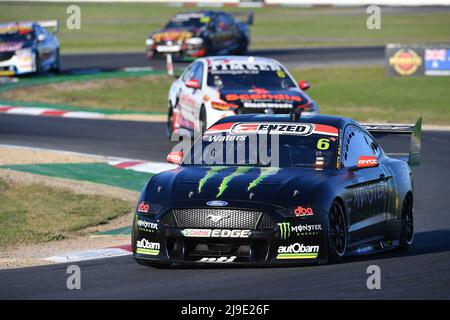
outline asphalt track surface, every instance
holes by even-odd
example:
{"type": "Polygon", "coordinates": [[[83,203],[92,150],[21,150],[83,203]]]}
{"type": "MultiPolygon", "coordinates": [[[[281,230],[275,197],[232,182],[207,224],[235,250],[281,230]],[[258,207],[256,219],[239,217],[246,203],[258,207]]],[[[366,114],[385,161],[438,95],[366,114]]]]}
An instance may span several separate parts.
{"type": "MultiPolygon", "coordinates": [[[[369,46],[367,47],[334,47],[312,48],[291,48],[281,49],[253,50],[249,51],[249,55],[269,57],[276,59],[290,68],[299,67],[321,67],[330,65],[371,65],[384,63],[384,46],[369,46]]],[[[121,53],[102,53],[70,54],[62,55],[61,63],[63,71],[72,71],[88,69],[113,69],[125,67],[147,67],[151,66],[155,69],[166,69],[165,61],[162,57],[147,60],[143,52],[125,52],[121,53]]],[[[182,67],[187,64],[175,62],[174,67],[182,67]]]]}
{"type": "MultiPolygon", "coordinates": [[[[413,246],[408,253],[392,252],[345,260],[342,264],[305,267],[275,268],[222,268],[215,266],[206,268],[178,267],[167,270],[148,268],[136,264],[130,256],[82,262],[78,263],[82,271],[81,290],[68,290],[66,286],[66,264],[0,271],[0,299],[107,299],[323,299],[377,299],[450,299],[450,204],[449,193],[450,169],[450,132],[424,132],[422,144],[422,165],[414,169],[415,179],[415,215],[416,237],[413,246]],[[367,266],[376,264],[381,268],[381,290],[367,290],[367,266]]],[[[120,121],[87,120],[8,115],[0,115],[0,143],[42,147],[115,156],[161,161],[171,146],[164,134],[164,125],[160,123],[144,123],[120,121]]],[[[380,142],[388,147],[403,149],[398,139],[384,139],[380,142]]]]}

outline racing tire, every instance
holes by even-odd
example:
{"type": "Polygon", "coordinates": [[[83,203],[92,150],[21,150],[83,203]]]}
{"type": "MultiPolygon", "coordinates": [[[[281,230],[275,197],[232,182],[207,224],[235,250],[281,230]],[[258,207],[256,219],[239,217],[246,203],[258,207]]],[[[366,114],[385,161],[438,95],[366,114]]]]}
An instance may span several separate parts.
{"type": "Polygon", "coordinates": [[[240,50],[239,54],[242,55],[247,55],[248,51],[248,42],[246,39],[240,50]]]}
{"type": "Polygon", "coordinates": [[[201,134],[205,132],[207,128],[207,118],[206,111],[204,107],[205,106],[202,106],[200,111],[199,120],[199,125],[201,132],[201,134]]]}
{"type": "Polygon", "coordinates": [[[413,201],[412,197],[409,193],[405,198],[403,202],[402,212],[401,219],[400,236],[399,243],[399,250],[407,250],[413,242],[414,238],[414,230],[413,211],[414,213],[413,206],[413,201]]]}
{"type": "Polygon", "coordinates": [[[34,51],[35,67],[35,73],[38,74],[42,72],[42,70],[40,62],[39,55],[37,51],[34,51]]]}
{"type": "Polygon", "coordinates": [[[336,263],[341,262],[346,253],[347,245],[347,226],[344,207],[342,205],[339,201],[335,200],[332,204],[328,214],[329,221],[328,236],[328,263],[336,263]]]}
{"type": "Polygon", "coordinates": [[[167,118],[166,131],[168,138],[171,138],[172,134],[174,131],[173,114],[173,108],[171,103],[169,100],[168,116],[167,118]]]}
{"type": "Polygon", "coordinates": [[[56,53],[56,61],[50,70],[50,72],[55,73],[59,73],[60,71],[60,55],[59,48],[56,53]]]}
{"type": "Polygon", "coordinates": [[[213,56],[215,53],[213,51],[212,46],[210,41],[207,41],[205,44],[204,49],[205,47],[205,55],[204,55],[205,57],[209,56],[213,56]]]}
{"type": "Polygon", "coordinates": [[[169,268],[171,265],[171,263],[167,262],[160,262],[150,261],[139,259],[135,259],[135,261],[139,264],[147,267],[151,267],[161,269],[169,268]]]}

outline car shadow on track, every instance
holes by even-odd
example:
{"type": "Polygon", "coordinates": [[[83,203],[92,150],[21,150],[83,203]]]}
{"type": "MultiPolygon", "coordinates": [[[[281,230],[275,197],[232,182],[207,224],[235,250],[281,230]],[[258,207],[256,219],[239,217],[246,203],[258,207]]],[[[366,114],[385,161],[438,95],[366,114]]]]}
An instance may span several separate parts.
{"type": "MultiPolygon", "coordinates": [[[[401,257],[414,256],[426,254],[445,252],[450,251],[450,229],[444,229],[442,230],[438,230],[416,233],[414,241],[409,250],[404,251],[394,250],[363,255],[364,256],[356,256],[345,258],[340,264],[354,263],[358,262],[388,259],[401,257]]],[[[300,266],[251,266],[227,264],[196,265],[180,264],[169,266],[169,269],[222,269],[259,268],[297,268],[300,266]]],[[[305,265],[301,267],[313,267],[318,265],[305,265]]]]}
{"type": "Polygon", "coordinates": [[[345,259],[344,263],[348,263],[369,260],[379,260],[400,257],[416,256],[426,254],[446,252],[450,251],[450,229],[443,229],[441,230],[437,230],[421,232],[415,234],[414,242],[409,249],[404,251],[394,250],[376,253],[368,254],[367,255],[350,257],[345,259]]]}

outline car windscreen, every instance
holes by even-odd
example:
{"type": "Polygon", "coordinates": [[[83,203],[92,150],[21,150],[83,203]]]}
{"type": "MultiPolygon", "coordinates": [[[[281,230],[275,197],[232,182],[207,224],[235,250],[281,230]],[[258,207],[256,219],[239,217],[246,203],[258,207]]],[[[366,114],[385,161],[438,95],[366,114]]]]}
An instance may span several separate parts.
{"type": "Polygon", "coordinates": [[[0,42],[22,42],[32,40],[34,37],[33,32],[12,32],[10,33],[0,33],[0,42]]]}
{"type": "Polygon", "coordinates": [[[216,165],[223,166],[230,165],[293,167],[331,168],[336,165],[338,138],[338,131],[335,127],[313,124],[271,123],[237,123],[230,130],[220,131],[215,130],[213,125],[201,138],[197,139],[184,159],[183,165],[216,165]]]}
{"type": "Polygon", "coordinates": [[[270,90],[284,90],[297,87],[282,67],[274,64],[263,64],[257,63],[253,64],[235,63],[226,63],[209,66],[207,82],[208,86],[215,87],[221,90],[236,89],[247,89],[249,90],[258,88],[270,90]]]}
{"type": "Polygon", "coordinates": [[[174,17],[166,24],[166,28],[200,28],[210,21],[210,17],[199,14],[181,14],[174,17]]]}

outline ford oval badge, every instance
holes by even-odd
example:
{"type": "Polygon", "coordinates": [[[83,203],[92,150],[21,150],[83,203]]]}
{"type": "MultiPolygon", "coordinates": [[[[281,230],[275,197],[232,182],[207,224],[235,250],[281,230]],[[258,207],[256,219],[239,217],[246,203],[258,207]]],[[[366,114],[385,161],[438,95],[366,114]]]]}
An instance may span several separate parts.
{"type": "Polygon", "coordinates": [[[210,206],[227,206],[228,204],[228,202],[224,201],[216,200],[211,201],[207,202],[207,205],[210,206]]]}

